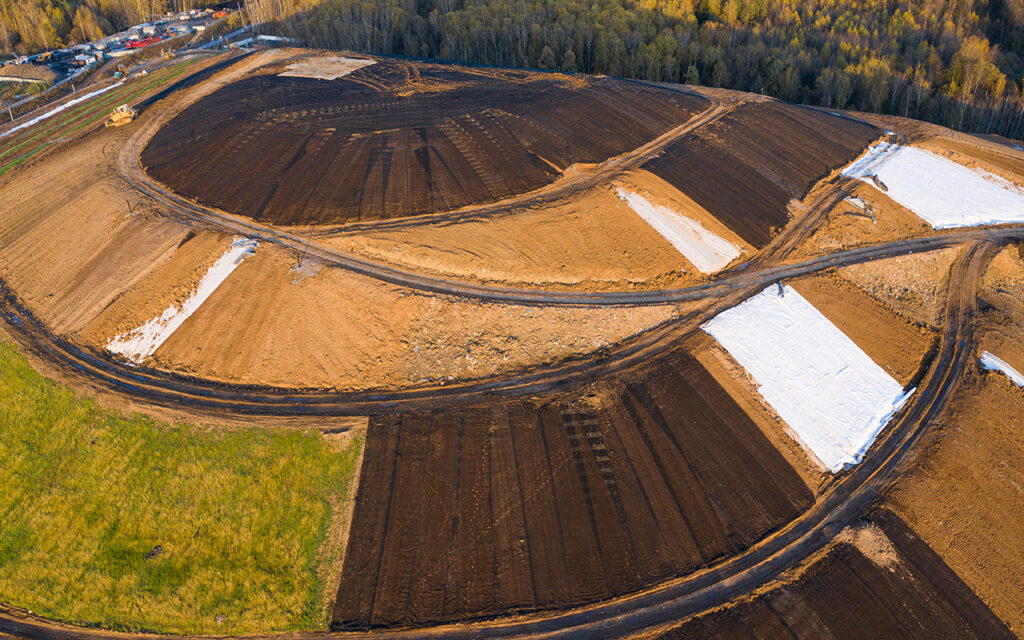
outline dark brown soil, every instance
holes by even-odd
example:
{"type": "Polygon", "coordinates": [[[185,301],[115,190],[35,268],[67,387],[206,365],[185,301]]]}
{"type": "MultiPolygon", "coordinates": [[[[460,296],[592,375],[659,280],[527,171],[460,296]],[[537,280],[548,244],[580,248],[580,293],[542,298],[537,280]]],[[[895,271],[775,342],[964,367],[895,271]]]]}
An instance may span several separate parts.
{"type": "Polygon", "coordinates": [[[605,381],[588,388],[586,396],[549,402],[524,402],[410,415],[371,417],[350,540],[333,619],[334,627],[344,629],[457,620],[566,606],[608,598],[685,573],[743,549],[799,514],[813,502],[813,494],[747,415],[690,355],[679,353],[626,381],[605,381]]]}
{"type": "Polygon", "coordinates": [[[1009,638],[1015,637],[982,602],[904,522],[887,510],[872,517],[897,550],[899,561],[892,567],[873,562],[854,546],[845,542],[835,546],[797,578],[748,601],[693,619],[659,636],[658,640],[811,639],[828,638],[858,640],[866,639],[1009,638]]]}
{"type": "Polygon", "coordinates": [[[747,104],[670,145],[659,157],[643,166],[681,190],[751,244],[759,248],[768,243],[774,229],[781,229],[788,221],[787,205],[791,199],[803,197],[814,183],[854,158],[881,131],[868,125],[807,108],[772,101],[747,104]]]}
{"type": "Polygon", "coordinates": [[[279,223],[338,223],[415,215],[493,201],[529,191],[554,180],[572,162],[595,163],[637,147],[685,121],[706,104],[701,98],[635,83],[603,78],[572,78],[562,75],[436,65],[393,60],[383,60],[333,81],[266,74],[240,80],[194,103],[159,131],[142,154],[143,165],[157,179],[192,199],[261,220],[279,223]]]}

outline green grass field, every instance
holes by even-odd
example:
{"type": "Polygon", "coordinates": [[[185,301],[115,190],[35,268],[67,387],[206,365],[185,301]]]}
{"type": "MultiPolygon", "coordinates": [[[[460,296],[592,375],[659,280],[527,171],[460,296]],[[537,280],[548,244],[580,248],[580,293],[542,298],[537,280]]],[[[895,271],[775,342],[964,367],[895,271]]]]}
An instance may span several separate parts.
{"type": "Polygon", "coordinates": [[[328,622],[322,604],[324,564],[339,562],[321,551],[331,518],[330,501],[344,503],[355,474],[361,438],[343,448],[330,446],[315,430],[224,429],[165,423],[103,409],[36,373],[8,340],[0,336],[0,525],[0,601],[55,619],[116,629],[184,633],[229,633],[323,627],[328,622]],[[163,551],[148,560],[145,555],[159,544],[163,551]]]}

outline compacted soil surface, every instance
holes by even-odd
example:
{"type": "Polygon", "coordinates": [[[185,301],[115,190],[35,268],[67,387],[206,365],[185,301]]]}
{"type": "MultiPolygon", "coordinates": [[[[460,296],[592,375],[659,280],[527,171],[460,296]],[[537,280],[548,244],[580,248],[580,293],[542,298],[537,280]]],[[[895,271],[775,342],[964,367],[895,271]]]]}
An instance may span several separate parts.
{"type": "Polygon", "coordinates": [[[844,531],[834,545],[758,595],[690,620],[663,633],[644,636],[661,640],[745,640],[833,638],[838,639],[916,639],[953,638],[1004,639],[1016,637],[906,524],[891,512],[881,510],[856,529],[844,531]]]}
{"type": "Polygon", "coordinates": [[[151,175],[187,197],[270,223],[338,223],[415,215],[494,201],[538,188],[558,178],[573,163],[596,163],[638,147],[681,124],[708,105],[702,97],[620,80],[382,60],[334,80],[281,76],[285,62],[228,86],[196,102],[171,121],[151,140],[141,159],[151,175]]]}
{"type": "Polygon", "coordinates": [[[645,164],[645,168],[675,186],[753,246],[762,247],[770,240],[773,230],[783,228],[789,219],[788,205],[791,200],[802,198],[816,182],[854,158],[882,132],[872,126],[828,113],[772,101],[745,104],[729,114],[668,146],[661,155],[645,164]]]}
{"type": "Polygon", "coordinates": [[[336,628],[428,623],[553,608],[609,598],[692,570],[742,550],[802,512],[814,501],[813,493],[753,421],[695,358],[681,351],[660,359],[656,365],[595,384],[572,396],[403,415],[371,416],[357,505],[333,621],[336,628]]]}

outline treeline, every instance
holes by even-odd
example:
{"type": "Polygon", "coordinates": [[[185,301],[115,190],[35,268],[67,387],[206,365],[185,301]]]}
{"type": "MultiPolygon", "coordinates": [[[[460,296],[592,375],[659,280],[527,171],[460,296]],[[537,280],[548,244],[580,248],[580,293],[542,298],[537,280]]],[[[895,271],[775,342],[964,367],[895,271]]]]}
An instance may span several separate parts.
{"type": "Polygon", "coordinates": [[[1023,137],[1024,115],[1022,46],[1024,42],[1024,0],[511,0],[248,0],[246,12],[264,30],[300,38],[315,47],[448,59],[464,62],[597,73],[656,81],[696,83],[763,93],[795,102],[916,117],[964,130],[1023,137]]]}
{"type": "Polygon", "coordinates": [[[171,11],[181,11],[210,4],[209,0],[0,0],[0,55],[29,54],[92,40],[150,19],[153,15],[171,11]]]}

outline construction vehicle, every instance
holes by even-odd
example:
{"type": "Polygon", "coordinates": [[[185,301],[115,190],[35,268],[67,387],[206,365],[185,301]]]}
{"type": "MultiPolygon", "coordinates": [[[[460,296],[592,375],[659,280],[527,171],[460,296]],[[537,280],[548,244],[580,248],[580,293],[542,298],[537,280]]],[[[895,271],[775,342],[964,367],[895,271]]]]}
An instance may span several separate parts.
{"type": "Polygon", "coordinates": [[[176,56],[174,52],[169,49],[165,51],[164,50],[163,57],[165,60],[171,60],[175,58],[176,56]]]}
{"type": "Polygon", "coordinates": [[[105,122],[105,127],[118,127],[130,123],[139,114],[135,109],[126,104],[122,104],[114,109],[111,113],[110,117],[105,122]]]}
{"type": "Polygon", "coordinates": [[[116,70],[112,76],[116,79],[120,79],[125,77],[128,73],[127,67],[123,64],[119,64],[116,70]]]}

